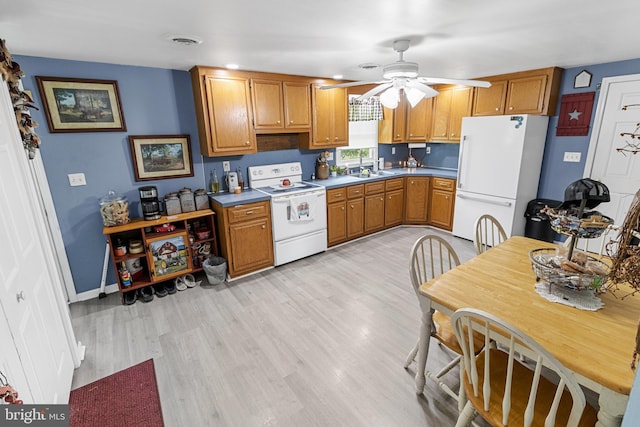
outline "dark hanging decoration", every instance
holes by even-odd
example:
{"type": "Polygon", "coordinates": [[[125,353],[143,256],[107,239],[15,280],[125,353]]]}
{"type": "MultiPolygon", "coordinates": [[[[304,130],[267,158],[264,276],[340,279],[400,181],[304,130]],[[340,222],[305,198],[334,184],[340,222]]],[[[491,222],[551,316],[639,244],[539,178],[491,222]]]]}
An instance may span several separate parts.
{"type": "Polygon", "coordinates": [[[0,73],[2,80],[7,82],[8,88],[15,113],[18,126],[25,150],[27,150],[29,158],[33,159],[40,144],[40,140],[34,129],[38,124],[30,117],[29,108],[39,109],[34,105],[33,100],[29,94],[21,89],[20,80],[24,75],[19,65],[13,61],[3,39],[0,39],[0,73]]]}

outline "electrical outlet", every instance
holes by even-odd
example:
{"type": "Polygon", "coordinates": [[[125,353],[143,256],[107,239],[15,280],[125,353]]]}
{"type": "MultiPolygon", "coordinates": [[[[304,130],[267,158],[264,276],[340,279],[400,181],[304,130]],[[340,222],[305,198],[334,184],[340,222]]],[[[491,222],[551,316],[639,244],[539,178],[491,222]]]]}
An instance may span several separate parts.
{"type": "Polygon", "coordinates": [[[426,149],[426,154],[429,155],[431,151],[431,147],[429,146],[427,146],[426,149]]]}
{"type": "Polygon", "coordinates": [[[563,161],[566,162],[580,162],[581,158],[581,153],[579,152],[564,152],[564,156],[563,161]]]}
{"type": "Polygon", "coordinates": [[[230,162],[228,161],[223,161],[223,171],[225,172],[229,172],[230,170],[230,162]]]}
{"type": "Polygon", "coordinates": [[[87,185],[84,173],[76,173],[74,174],[68,174],[68,178],[70,186],[80,186],[87,185]]]}
{"type": "Polygon", "coordinates": [[[391,152],[392,155],[395,155],[396,153],[396,148],[394,147],[392,147],[391,152]]]}

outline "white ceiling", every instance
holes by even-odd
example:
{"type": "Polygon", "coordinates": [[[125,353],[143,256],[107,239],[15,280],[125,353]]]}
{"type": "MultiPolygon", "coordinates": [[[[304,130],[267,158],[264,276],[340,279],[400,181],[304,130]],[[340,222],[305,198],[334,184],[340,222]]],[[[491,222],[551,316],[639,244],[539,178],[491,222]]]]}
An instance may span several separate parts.
{"type": "Polygon", "coordinates": [[[12,54],[185,70],[195,65],[222,66],[228,63],[238,63],[241,69],[327,77],[339,74],[350,80],[379,80],[382,69],[364,70],[357,66],[363,63],[388,64],[398,59],[391,47],[392,40],[409,37],[413,42],[404,59],[420,63],[420,76],[454,78],[471,78],[551,66],[569,67],[640,58],[638,20],[640,5],[636,0],[393,0],[174,0],[114,0],[98,1],[76,0],[0,0],[0,34],[12,54]],[[203,39],[201,45],[181,46],[167,40],[167,35],[189,35],[203,39]]]}

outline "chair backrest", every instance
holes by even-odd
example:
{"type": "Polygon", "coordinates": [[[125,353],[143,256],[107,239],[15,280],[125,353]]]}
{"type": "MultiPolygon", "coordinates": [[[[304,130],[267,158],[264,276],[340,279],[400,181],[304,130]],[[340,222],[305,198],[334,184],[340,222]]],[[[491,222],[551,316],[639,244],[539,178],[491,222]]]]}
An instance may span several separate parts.
{"type": "Polygon", "coordinates": [[[468,308],[457,310],[451,317],[455,333],[463,352],[464,384],[467,396],[476,411],[492,425],[519,425],[530,426],[535,418],[537,425],[542,425],[543,417],[545,426],[563,425],[569,427],[577,426],[586,405],[586,400],[583,392],[572,373],[568,370],[552,355],[533,339],[515,327],[500,319],[481,310],[468,308]],[[473,349],[473,329],[485,336],[485,350],[476,358],[473,349]],[[529,357],[534,365],[533,370],[519,362],[516,358],[522,353],[529,357]],[[497,340],[499,349],[492,345],[492,340],[497,340]],[[555,379],[545,379],[554,373],[555,379]],[[541,376],[544,367],[545,377],[541,376]]]}
{"type": "Polygon", "coordinates": [[[507,239],[504,229],[497,219],[491,215],[485,213],[476,220],[474,228],[475,232],[474,235],[474,245],[478,254],[480,254],[492,247],[501,243],[507,239]]]}
{"type": "Polygon", "coordinates": [[[430,280],[455,267],[460,264],[459,258],[452,246],[442,238],[436,235],[424,235],[415,242],[411,250],[410,261],[410,275],[413,286],[417,296],[420,297],[419,288],[421,284],[430,280]]]}

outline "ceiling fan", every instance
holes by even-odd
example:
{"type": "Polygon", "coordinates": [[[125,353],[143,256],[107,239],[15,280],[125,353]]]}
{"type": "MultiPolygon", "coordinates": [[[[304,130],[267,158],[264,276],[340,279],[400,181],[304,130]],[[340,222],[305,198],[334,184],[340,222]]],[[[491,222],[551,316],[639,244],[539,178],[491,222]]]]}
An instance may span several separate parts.
{"type": "Polygon", "coordinates": [[[430,84],[455,84],[487,88],[491,86],[490,82],[475,80],[466,80],[443,78],[422,77],[418,76],[418,63],[405,61],[403,55],[410,45],[410,40],[395,40],[392,47],[399,54],[399,58],[396,62],[383,66],[383,81],[361,81],[322,86],[321,89],[326,89],[374,84],[379,85],[355,99],[362,101],[380,93],[380,101],[385,107],[393,109],[399,105],[401,89],[404,93],[412,107],[418,104],[422,99],[436,96],[439,92],[431,87],[430,84]]]}

